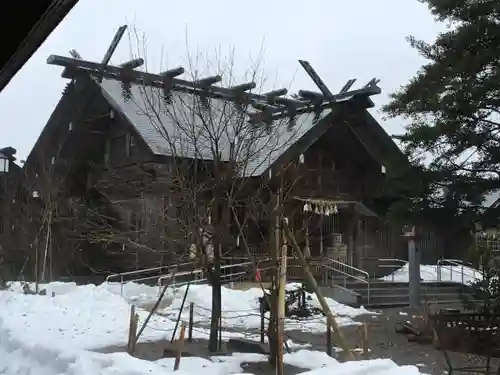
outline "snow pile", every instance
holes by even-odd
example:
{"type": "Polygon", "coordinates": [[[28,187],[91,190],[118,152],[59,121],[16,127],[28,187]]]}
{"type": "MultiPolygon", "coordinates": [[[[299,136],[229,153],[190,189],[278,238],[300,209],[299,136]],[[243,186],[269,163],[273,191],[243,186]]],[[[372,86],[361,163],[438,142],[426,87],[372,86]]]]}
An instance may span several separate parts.
{"type": "Polygon", "coordinates": [[[57,375],[61,374],[70,375],[134,375],[167,374],[186,375],[202,371],[206,375],[228,375],[242,372],[240,363],[244,362],[246,358],[235,358],[229,357],[228,361],[213,362],[209,360],[194,357],[190,358],[183,358],[181,362],[180,371],[172,371],[174,359],[163,359],[153,362],[146,361],[134,358],[125,353],[117,353],[105,354],[73,349],[70,341],[66,343],[67,349],[62,349],[62,343],[58,343],[59,348],[49,348],[39,345],[35,345],[14,339],[0,320],[0,373],[11,375],[57,375]]]}
{"type": "MultiPolygon", "coordinates": [[[[64,344],[69,340],[74,348],[93,349],[113,345],[123,344],[128,336],[128,325],[130,313],[130,305],[118,295],[108,292],[105,288],[97,287],[93,285],[86,285],[75,288],[67,293],[53,296],[26,295],[13,292],[4,292],[0,294],[0,303],[3,307],[0,311],[0,317],[5,325],[9,328],[14,337],[21,337],[27,341],[51,348],[55,342],[64,344]]],[[[164,330],[173,329],[173,321],[155,315],[151,320],[151,327],[160,327],[164,330]]],[[[161,339],[167,336],[165,332],[150,330],[145,330],[143,340],[152,340],[161,339]]],[[[138,310],[139,320],[144,322],[147,312],[138,310]]]]}
{"type": "MultiPolygon", "coordinates": [[[[222,329],[260,329],[259,299],[263,294],[261,288],[251,288],[247,290],[236,290],[222,287],[222,329]]],[[[194,303],[194,318],[196,324],[209,326],[212,301],[211,297],[212,293],[210,285],[190,285],[181,318],[186,321],[189,317],[189,304],[194,303]]],[[[336,319],[339,326],[356,325],[361,324],[352,319],[358,316],[368,314],[373,315],[377,314],[362,308],[355,308],[341,304],[330,298],[325,298],[332,312],[337,315],[336,319]]],[[[303,320],[285,319],[285,330],[293,329],[317,332],[324,332],[326,328],[326,317],[320,317],[303,320]]],[[[187,286],[184,286],[175,291],[171,305],[160,312],[171,319],[175,319],[180,309],[187,286]]],[[[309,303],[314,307],[321,307],[316,296],[308,293],[309,303]]],[[[287,288],[294,288],[296,284],[291,284],[287,288]]]]}
{"type": "MultiPolygon", "coordinates": [[[[453,282],[466,284],[470,284],[481,278],[481,272],[475,269],[467,266],[433,265],[420,265],[420,275],[422,282],[453,282]]],[[[397,270],[390,274],[381,278],[379,280],[398,282],[409,282],[409,264],[407,263],[397,270]]]]}
{"type": "MultiPolygon", "coordinates": [[[[153,286],[132,282],[128,282],[123,284],[117,283],[104,283],[100,286],[110,292],[121,296],[130,303],[138,304],[143,305],[151,305],[155,303],[159,296],[160,291],[158,286],[153,286]]],[[[165,300],[171,301],[167,295],[165,300]]]]}
{"type": "MultiPolygon", "coordinates": [[[[11,375],[136,375],[162,374],[167,375],[187,375],[201,372],[207,375],[221,375],[244,374],[244,363],[261,362],[267,362],[266,356],[260,354],[244,353],[235,353],[231,356],[219,356],[208,359],[193,357],[185,357],[181,359],[179,371],[173,371],[174,358],[166,358],[151,362],[134,358],[125,353],[115,353],[107,354],[70,350],[53,350],[37,346],[27,346],[20,341],[13,340],[0,324],[0,373],[11,375]]],[[[374,374],[415,375],[419,374],[418,368],[413,366],[398,366],[389,359],[339,363],[334,359],[321,352],[304,350],[284,355],[284,363],[307,370],[303,374],[325,375],[333,373],[337,374],[362,375],[374,374]]]]}
{"type": "MultiPolygon", "coordinates": [[[[51,293],[58,294],[64,294],[73,291],[78,287],[76,283],[72,282],[53,282],[49,283],[39,283],[39,291],[46,290],[48,296],[53,294],[51,293]]],[[[23,293],[23,282],[9,282],[7,290],[12,292],[23,293]]],[[[35,289],[35,285],[31,283],[29,285],[30,288],[34,293],[35,289]]]]}
{"type": "MultiPolygon", "coordinates": [[[[105,285],[97,286],[93,285],[77,286],[71,283],[54,283],[46,285],[46,289],[51,291],[50,295],[23,295],[19,285],[13,284],[10,291],[0,291],[0,374],[17,375],[96,375],[118,375],[173,374],[173,359],[163,359],[153,362],[136,359],[125,353],[106,354],[93,352],[89,350],[111,345],[124,345],[127,339],[130,306],[126,299],[121,297],[114,286],[105,285]]],[[[399,367],[389,360],[362,361],[342,364],[322,352],[300,350],[285,356],[285,362],[307,370],[312,370],[311,374],[319,375],[323,373],[376,374],[380,373],[403,374],[419,374],[416,367],[399,367]]],[[[202,372],[209,375],[226,375],[243,373],[242,362],[263,362],[267,360],[264,356],[255,354],[235,354],[228,357],[214,357],[210,359],[194,358],[183,358],[177,375],[184,375],[202,372]]],[[[223,289],[223,299],[229,308],[240,310],[256,309],[256,299],[262,294],[256,290],[243,292],[223,289]]],[[[166,317],[152,316],[149,329],[144,330],[143,340],[156,340],[170,337],[174,322],[166,317]]],[[[149,301],[157,292],[156,288],[127,284],[125,296],[138,301],[143,298],[149,301]]],[[[210,290],[203,286],[195,286],[190,297],[206,309],[210,308],[210,290]]],[[[365,310],[351,309],[329,301],[333,308],[345,314],[347,318],[365,310]]],[[[172,294],[173,305],[178,306],[182,297],[182,290],[172,294]]],[[[198,327],[194,333],[201,336],[208,336],[208,331],[198,327]]],[[[240,332],[224,332],[223,336],[242,337],[240,332]]],[[[147,312],[139,309],[140,321],[144,320],[147,312]]]]}
{"type": "MultiPolygon", "coordinates": [[[[111,293],[122,296],[126,300],[131,303],[150,304],[154,303],[157,299],[159,294],[159,288],[155,286],[131,282],[121,284],[117,282],[112,282],[110,283],[103,283],[98,287],[106,290],[111,293]]],[[[39,283],[39,291],[46,290],[46,295],[60,295],[76,291],[80,286],[73,282],[52,282],[48,283],[39,283]]],[[[23,284],[20,282],[9,282],[9,286],[7,290],[12,292],[23,293],[23,284]]],[[[30,283],[30,290],[34,292],[35,291],[35,287],[34,283],[30,283]]],[[[93,284],[87,284],[94,286],[93,284]]]]}
{"type": "Polygon", "coordinates": [[[315,369],[311,371],[303,372],[302,375],[330,375],[334,373],[336,375],[415,375],[420,374],[419,369],[415,366],[399,366],[389,359],[373,359],[375,360],[357,361],[341,363],[334,366],[328,366],[315,369]]]}
{"type": "MultiPolygon", "coordinates": [[[[126,298],[121,298],[119,285],[93,285],[77,286],[72,283],[51,283],[42,287],[55,293],[54,298],[49,295],[26,295],[21,292],[22,288],[15,286],[11,289],[19,291],[5,291],[0,293],[0,304],[4,307],[0,311],[0,318],[14,336],[44,347],[52,347],[57,343],[64,343],[71,341],[73,348],[92,350],[115,345],[125,345],[128,335],[130,308],[130,303],[135,303],[139,306],[145,301],[149,303],[156,300],[158,293],[157,288],[131,283],[126,284],[123,291],[126,298]]],[[[223,312],[222,326],[224,331],[222,335],[223,339],[234,337],[246,337],[244,332],[230,332],[236,329],[260,329],[260,317],[258,299],[262,294],[261,289],[255,288],[244,291],[222,288],[223,312]]],[[[171,301],[171,305],[152,316],[140,339],[141,342],[171,339],[186,287],[183,287],[176,291],[169,291],[166,299],[171,301]]],[[[211,310],[211,288],[206,285],[194,285],[190,288],[181,318],[187,322],[189,318],[189,302],[194,302],[196,328],[193,333],[195,339],[208,339],[211,310]]],[[[371,313],[363,308],[358,309],[349,307],[327,298],[328,305],[337,316],[338,325],[360,324],[351,319],[357,316],[371,313]]],[[[313,332],[324,332],[326,328],[325,316],[301,321],[286,319],[286,330],[303,330],[313,332]]],[[[138,308],[140,326],[145,320],[149,312],[138,308]]],[[[316,296],[312,296],[310,303],[314,306],[319,306],[316,296]]]]}

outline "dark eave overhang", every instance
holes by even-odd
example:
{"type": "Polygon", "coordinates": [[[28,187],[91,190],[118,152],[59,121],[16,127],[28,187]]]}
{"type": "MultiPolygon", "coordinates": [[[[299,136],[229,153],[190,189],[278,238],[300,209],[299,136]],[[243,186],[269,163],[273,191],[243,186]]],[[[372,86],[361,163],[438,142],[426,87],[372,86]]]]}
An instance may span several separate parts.
{"type": "Polygon", "coordinates": [[[31,2],[9,2],[9,6],[3,10],[2,15],[5,17],[0,26],[1,34],[8,38],[8,43],[4,43],[0,57],[0,91],[2,91],[15,75],[19,71],[76,4],[79,0],[39,0],[31,2]]]}

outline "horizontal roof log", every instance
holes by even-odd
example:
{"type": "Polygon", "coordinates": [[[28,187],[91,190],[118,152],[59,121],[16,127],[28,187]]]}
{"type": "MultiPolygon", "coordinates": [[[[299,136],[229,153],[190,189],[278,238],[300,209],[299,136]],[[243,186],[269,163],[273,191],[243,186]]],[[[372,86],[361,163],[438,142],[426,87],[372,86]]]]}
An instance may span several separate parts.
{"type": "Polygon", "coordinates": [[[196,81],[188,81],[176,77],[184,73],[184,69],[180,67],[158,74],[154,74],[133,69],[133,65],[138,65],[142,59],[136,59],[125,63],[120,66],[116,66],[82,60],[79,55],[73,54],[74,58],[55,55],[49,56],[47,60],[48,64],[66,67],[61,76],[72,79],[79,75],[89,75],[93,77],[113,79],[123,82],[127,85],[133,84],[146,85],[162,89],[197,93],[201,95],[208,95],[218,98],[224,98],[247,104],[255,108],[266,112],[266,117],[269,116],[273,119],[289,116],[294,116],[301,113],[315,111],[328,106],[336,102],[346,100],[354,96],[368,96],[379,94],[382,90],[377,86],[378,80],[372,79],[364,88],[348,91],[348,83],[352,86],[355,80],[350,80],[338,94],[332,94],[328,91],[329,98],[323,94],[300,89],[298,98],[286,98],[282,96],[287,93],[287,89],[281,89],[262,94],[257,94],[246,92],[256,87],[254,82],[245,83],[231,87],[222,87],[212,85],[221,81],[222,77],[218,75],[201,79],[196,81]]]}

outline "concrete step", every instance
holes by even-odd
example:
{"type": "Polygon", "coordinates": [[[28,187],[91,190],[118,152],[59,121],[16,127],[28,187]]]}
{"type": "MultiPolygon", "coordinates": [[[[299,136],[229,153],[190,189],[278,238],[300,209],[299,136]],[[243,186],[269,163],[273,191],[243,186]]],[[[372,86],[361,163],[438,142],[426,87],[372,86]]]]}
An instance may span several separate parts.
{"type": "MultiPolygon", "coordinates": [[[[367,287],[361,288],[347,288],[353,291],[364,296],[368,294],[373,295],[377,294],[381,295],[402,294],[409,294],[409,286],[399,286],[388,289],[389,288],[377,288],[371,287],[368,289],[367,287]]],[[[444,286],[446,287],[425,287],[420,289],[421,293],[425,294],[440,293],[461,293],[464,291],[460,288],[452,287],[444,286]]]]}
{"type": "MultiPolygon", "coordinates": [[[[361,302],[365,307],[374,307],[405,306],[409,305],[409,298],[408,294],[396,294],[392,295],[370,295],[369,302],[367,297],[362,297],[361,302]]],[[[421,304],[435,304],[449,304],[460,303],[461,301],[460,295],[455,293],[435,293],[431,294],[421,294],[421,304]]]]}
{"type": "MultiPolygon", "coordinates": [[[[370,279],[369,282],[364,282],[342,277],[332,277],[327,282],[344,287],[359,296],[357,300],[359,304],[369,307],[409,306],[409,282],[396,282],[370,279]]],[[[436,303],[441,304],[450,303],[452,304],[461,302],[461,294],[466,293],[470,291],[470,287],[458,283],[450,282],[433,282],[429,283],[421,283],[420,289],[422,298],[422,303],[436,303]]]]}
{"type": "MultiPolygon", "coordinates": [[[[369,283],[371,287],[376,288],[383,288],[390,289],[396,287],[410,286],[408,282],[391,282],[387,281],[371,280],[369,283]]],[[[421,288],[428,287],[449,287],[462,288],[465,286],[459,283],[447,282],[431,282],[429,283],[421,283],[421,288]]],[[[357,282],[352,281],[352,282],[341,283],[343,284],[338,283],[336,284],[351,288],[365,288],[368,283],[362,282],[357,282]]]]}
{"type": "MultiPolygon", "coordinates": [[[[361,304],[372,307],[393,306],[405,306],[409,305],[409,283],[372,282],[368,291],[367,284],[357,285],[349,285],[348,288],[361,296],[361,304]]],[[[421,285],[421,289],[422,303],[458,303],[461,301],[460,296],[464,291],[464,287],[460,284],[448,283],[427,283],[421,285]]]]}

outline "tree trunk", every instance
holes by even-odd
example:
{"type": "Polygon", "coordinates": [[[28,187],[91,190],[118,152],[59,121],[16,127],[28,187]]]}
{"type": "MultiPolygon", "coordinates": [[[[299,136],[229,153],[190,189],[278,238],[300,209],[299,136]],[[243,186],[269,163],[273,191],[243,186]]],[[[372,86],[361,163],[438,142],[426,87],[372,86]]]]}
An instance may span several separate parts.
{"type": "Polygon", "coordinates": [[[210,329],[209,342],[209,352],[217,352],[219,347],[219,331],[221,328],[219,325],[221,314],[222,303],[221,302],[221,293],[220,270],[220,246],[217,245],[217,249],[216,247],[214,253],[213,265],[211,274],[212,294],[212,308],[210,329]]]}
{"type": "Polygon", "coordinates": [[[278,365],[279,349],[278,313],[278,304],[279,270],[280,265],[279,261],[280,245],[280,191],[279,191],[272,195],[271,205],[273,214],[273,219],[271,224],[274,228],[270,245],[270,256],[273,266],[273,280],[271,292],[271,297],[270,316],[268,332],[269,346],[270,355],[269,360],[270,365],[274,368],[278,365]]]}
{"type": "Polygon", "coordinates": [[[270,305],[270,318],[268,326],[268,331],[269,353],[269,363],[274,369],[277,365],[278,351],[278,344],[277,340],[278,336],[278,324],[277,307],[278,299],[277,290],[277,286],[274,282],[271,288],[270,305]]]}
{"type": "Polygon", "coordinates": [[[216,186],[215,195],[211,212],[212,216],[213,230],[212,234],[213,252],[213,258],[211,266],[212,304],[211,322],[210,326],[209,345],[209,352],[217,352],[219,348],[219,336],[221,311],[222,307],[221,296],[221,247],[223,237],[221,231],[225,231],[224,224],[224,219],[221,214],[221,196],[219,186],[216,186]]]}

